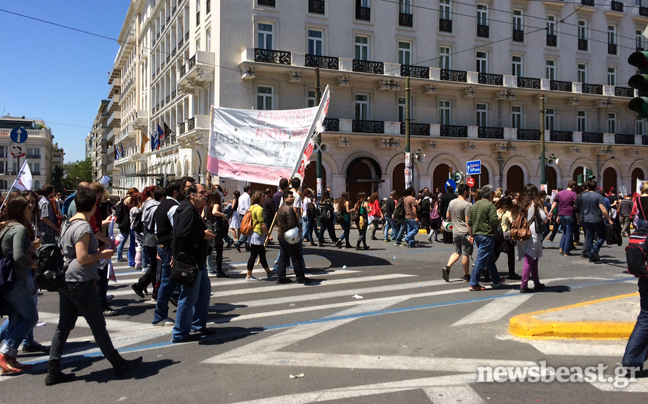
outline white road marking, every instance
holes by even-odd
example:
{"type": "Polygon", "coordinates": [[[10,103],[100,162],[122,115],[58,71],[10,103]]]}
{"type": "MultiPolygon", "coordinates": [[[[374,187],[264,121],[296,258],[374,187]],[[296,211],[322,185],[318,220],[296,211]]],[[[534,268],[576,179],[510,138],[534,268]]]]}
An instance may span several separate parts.
{"type": "Polygon", "coordinates": [[[480,404],[486,402],[469,386],[443,386],[441,387],[429,387],[423,389],[430,399],[435,404],[455,404],[459,403],[464,404],[480,404]]]}
{"type": "Polygon", "coordinates": [[[512,290],[506,293],[508,295],[516,295],[515,297],[496,299],[486,304],[472,313],[451,325],[453,327],[469,324],[481,324],[496,321],[502,318],[517,308],[531,298],[534,294],[520,294],[518,290],[512,290]]]}

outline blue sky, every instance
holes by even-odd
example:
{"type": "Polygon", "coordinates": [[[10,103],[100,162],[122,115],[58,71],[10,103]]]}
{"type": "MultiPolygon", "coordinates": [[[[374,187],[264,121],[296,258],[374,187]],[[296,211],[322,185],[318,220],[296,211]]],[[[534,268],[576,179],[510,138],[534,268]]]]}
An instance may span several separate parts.
{"type": "MultiPolygon", "coordinates": [[[[57,143],[65,149],[65,162],[85,159],[84,140],[90,130],[101,99],[106,98],[109,90],[108,73],[112,68],[119,47],[118,42],[81,33],[0,11],[0,59],[0,115],[22,116],[43,119],[51,129],[57,143]]],[[[0,9],[52,22],[116,39],[121,29],[130,1],[126,0],[67,0],[63,1],[41,0],[3,0],[0,4],[0,9]]]]}

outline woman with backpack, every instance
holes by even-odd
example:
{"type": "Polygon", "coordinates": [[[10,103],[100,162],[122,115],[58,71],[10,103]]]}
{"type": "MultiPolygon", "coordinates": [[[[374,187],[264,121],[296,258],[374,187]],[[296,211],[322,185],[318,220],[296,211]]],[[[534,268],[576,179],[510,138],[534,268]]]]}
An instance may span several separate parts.
{"type": "Polygon", "coordinates": [[[261,191],[254,191],[250,200],[251,205],[250,209],[252,221],[253,232],[247,241],[250,243],[250,256],[247,263],[247,272],[246,281],[256,281],[260,280],[252,275],[252,270],[258,257],[260,262],[266,273],[267,280],[272,280],[271,270],[269,268],[266,257],[265,241],[265,237],[271,238],[263,218],[263,210],[262,205],[265,200],[265,194],[261,191]]]}
{"type": "Polygon", "coordinates": [[[368,216],[369,224],[371,227],[371,240],[378,240],[375,236],[375,234],[381,219],[383,218],[383,214],[380,206],[380,202],[378,193],[374,191],[369,197],[368,204],[371,208],[371,212],[368,216]]]}
{"type": "Polygon", "coordinates": [[[368,225],[368,216],[372,211],[372,207],[366,199],[366,193],[360,192],[358,195],[358,199],[354,207],[353,212],[353,218],[356,224],[359,233],[359,237],[357,241],[356,250],[365,250],[369,249],[366,243],[366,236],[368,225]],[[360,247],[361,242],[363,244],[363,248],[360,247]]]}
{"type": "Polygon", "coordinates": [[[203,212],[203,216],[206,222],[208,230],[215,234],[214,239],[209,240],[209,249],[207,259],[207,266],[209,273],[216,274],[216,278],[230,278],[223,270],[223,259],[224,239],[227,235],[229,225],[226,219],[226,215],[220,211],[221,200],[219,192],[212,192],[209,197],[203,212]],[[216,267],[214,269],[214,259],[216,267]]]}
{"type": "Polygon", "coordinates": [[[328,230],[329,237],[333,243],[337,243],[338,239],[335,233],[334,222],[335,214],[336,216],[335,208],[330,198],[329,192],[325,190],[322,195],[320,199],[319,207],[320,215],[320,221],[321,225],[320,228],[318,242],[319,240],[319,246],[322,247],[324,243],[324,229],[328,230]]]}
{"type": "Polygon", "coordinates": [[[429,233],[428,240],[430,243],[432,240],[432,236],[434,236],[434,241],[439,243],[438,237],[441,220],[439,212],[439,201],[436,195],[431,195],[431,206],[428,217],[429,217],[429,223],[431,232],[429,233]]]}
{"type": "Polygon", "coordinates": [[[350,234],[351,213],[352,211],[350,207],[349,196],[348,192],[343,192],[338,200],[339,212],[338,220],[343,230],[343,234],[336,243],[336,246],[343,249],[352,247],[349,240],[350,234]],[[343,241],[346,242],[344,246],[342,245],[343,241]]]}
{"type": "Polygon", "coordinates": [[[4,341],[0,349],[0,366],[2,374],[18,374],[30,369],[32,365],[23,365],[17,361],[17,349],[23,340],[36,324],[38,320],[38,313],[33,295],[37,293],[32,273],[32,269],[37,267],[31,249],[35,234],[30,222],[32,215],[32,211],[28,199],[18,195],[12,197],[8,202],[5,216],[6,220],[0,224],[0,245],[2,257],[10,260],[7,264],[12,266],[14,278],[13,287],[10,289],[4,286],[2,292],[10,309],[8,325],[4,334],[4,341]]]}
{"type": "MultiPolygon", "coordinates": [[[[497,209],[497,214],[499,218],[503,236],[506,243],[506,248],[508,268],[509,274],[507,275],[507,279],[514,280],[519,280],[522,278],[515,273],[515,263],[516,259],[515,254],[515,242],[510,237],[510,232],[512,221],[512,216],[511,211],[513,207],[513,204],[510,198],[505,196],[500,198],[495,205],[497,209]]],[[[500,254],[494,250],[494,254],[496,254],[495,262],[500,254]]]]}
{"type": "Polygon", "coordinates": [[[99,278],[97,267],[99,263],[109,259],[114,253],[113,249],[98,250],[99,243],[89,222],[96,210],[96,193],[88,188],[80,188],[75,195],[76,213],[61,230],[60,243],[62,250],[64,262],[69,265],[65,273],[65,282],[59,291],[59,320],[52,341],[45,384],[48,386],[70,381],[75,374],[63,374],[60,369],[61,360],[68,336],[74,328],[79,315],[82,315],[90,327],[96,342],[105,357],[112,364],[115,377],[124,377],[142,363],[142,357],[129,361],[124,359],[114,347],[107,330],[95,283],[99,278]]]}
{"type": "Polygon", "coordinates": [[[546,286],[540,282],[538,271],[538,263],[543,254],[542,239],[542,234],[546,227],[548,220],[543,208],[543,201],[536,186],[532,184],[526,184],[518,199],[518,203],[513,206],[512,215],[514,222],[511,229],[515,231],[516,224],[521,222],[518,218],[519,215],[526,215],[526,221],[531,237],[525,240],[518,240],[517,257],[518,261],[524,260],[523,267],[522,278],[520,288],[520,293],[526,293],[543,290],[546,286]],[[529,275],[534,280],[534,288],[529,290],[528,286],[529,275]]]}

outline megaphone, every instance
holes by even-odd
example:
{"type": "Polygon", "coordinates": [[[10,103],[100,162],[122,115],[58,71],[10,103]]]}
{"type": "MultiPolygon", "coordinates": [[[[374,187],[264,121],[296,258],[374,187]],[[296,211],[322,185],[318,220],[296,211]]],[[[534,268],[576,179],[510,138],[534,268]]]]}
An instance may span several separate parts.
{"type": "Polygon", "coordinates": [[[556,158],[552,156],[547,159],[547,166],[550,167],[555,167],[559,162],[559,158],[556,158]]]}
{"type": "Polygon", "coordinates": [[[321,143],[319,149],[322,153],[327,153],[329,150],[329,145],[326,143],[321,143]]]}
{"type": "Polygon", "coordinates": [[[314,143],[313,146],[313,154],[317,153],[320,149],[320,145],[319,147],[318,143],[314,143]]]}

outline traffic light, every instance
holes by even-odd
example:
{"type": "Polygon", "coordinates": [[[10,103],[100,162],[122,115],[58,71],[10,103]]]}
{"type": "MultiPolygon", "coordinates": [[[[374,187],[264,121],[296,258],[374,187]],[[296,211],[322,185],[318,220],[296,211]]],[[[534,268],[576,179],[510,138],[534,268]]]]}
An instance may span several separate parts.
{"type": "Polygon", "coordinates": [[[589,169],[586,169],[586,173],[585,178],[586,182],[590,182],[589,181],[594,179],[596,177],[593,174],[593,170],[589,169]]]}
{"type": "Polygon", "coordinates": [[[639,70],[639,74],[635,74],[629,79],[628,84],[629,86],[638,90],[639,97],[635,97],[629,102],[628,107],[631,110],[638,113],[641,117],[648,118],[648,51],[638,51],[631,54],[628,59],[628,63],[638,68],[639,70]]]}
{"type": "Polygon", "coordinates": [[[583,174],[578,174],[577,177],[577,184],[578,186],[582,186],[583,184],[583,174]]]}

